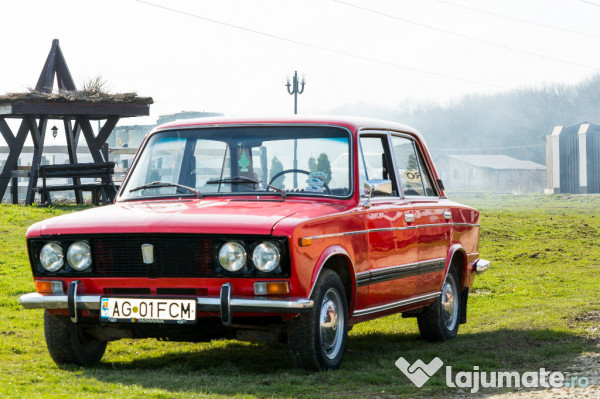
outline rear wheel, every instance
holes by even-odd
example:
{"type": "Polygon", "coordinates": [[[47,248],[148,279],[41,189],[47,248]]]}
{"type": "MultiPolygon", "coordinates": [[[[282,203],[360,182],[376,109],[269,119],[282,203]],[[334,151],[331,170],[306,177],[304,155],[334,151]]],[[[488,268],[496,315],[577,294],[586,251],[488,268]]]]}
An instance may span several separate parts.
{"type": "Polygon", "coordinates": [[[288,342],[293,363],[296,367],[317,370],[328,370],[338,368],[342,360],[346,345],[348,330],[348,310],[345,289],[338,275],[331,270],[325,270],[318,279],[311,297],[314,301],[314,306],[311,311],[300,315],[288,322],[288,342]]]}
{"type": "Polygon", "coordinates": [[[443,341],[455,337],[457,334],[459,325],[460,301],[460,292],[458,282],[458,275],[453,266],[447,273],[442,289],[442,292],[435,302],[424,309],[422,313],[417,316],[419,329],[422,337],[429,341],[443,341]]]}
{"type": "Polygon", "coordinates": [[[51,357],[59,365],[71,363],[81,365],[92,365],[99,362],[106,350],[107,342],[98,340],[85,332],[81,327],[81,325],[72,323],[68,318],[59,317],[52,315],[46,311],[44,314],[44,329],[47,346],[51,357]]]}

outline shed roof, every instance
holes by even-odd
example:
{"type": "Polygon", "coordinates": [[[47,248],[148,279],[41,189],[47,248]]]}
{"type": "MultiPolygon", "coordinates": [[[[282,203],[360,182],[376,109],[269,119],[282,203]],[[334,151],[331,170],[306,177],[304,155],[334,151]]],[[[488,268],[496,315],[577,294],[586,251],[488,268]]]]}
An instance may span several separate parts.
{"type": "Polygon", "coordinates": [[[469,164],[481,168],[501,169],[540,170],[545,169],[545,166],[531,161],[521,160],[505,155],[446,155],[449,157],[469,164]]]}

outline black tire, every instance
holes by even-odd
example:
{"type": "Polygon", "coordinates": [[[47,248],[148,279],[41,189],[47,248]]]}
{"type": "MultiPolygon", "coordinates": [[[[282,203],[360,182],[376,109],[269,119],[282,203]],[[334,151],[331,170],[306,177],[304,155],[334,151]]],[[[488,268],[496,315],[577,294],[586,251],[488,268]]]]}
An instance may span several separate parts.
{"type": "Polygon", "coordinates": [[[106,350],[107,342],[98,340],[83,331],[80,325],[72,323],[67,317],[58,317],[46,312],[44,314],[44,326],[45,338],[49,353],[54,362],[59,365],[68,364],[75,364],[87,366],[95,364],[99,362],[106,350]]]}
{"type": "Polygon", "coordinates": [[[331,270],[324,270],[319,277],[310,298],[314,300],[314,306],[311,311],[300,315],[287,323],[288,343],[293,363],[295,367],[313,370],[329,370],[336,369],[340,366],[346,346],[348,331],[348,308],[345,289],[339,276],[331,270]],[[332,314],[337,315],[332,320],[332,314]]]}
{"type": "Polygon", "coordinates": [[[417,316],[418,325],[422,338],[429,341],[442,341],[453,338],[457,335],[459,326],[460,312],[460,301],[461,299],[457,273],[453,266],[446,275],[441,294],[434,303],[423,309],[422,313],[417,316]]]}

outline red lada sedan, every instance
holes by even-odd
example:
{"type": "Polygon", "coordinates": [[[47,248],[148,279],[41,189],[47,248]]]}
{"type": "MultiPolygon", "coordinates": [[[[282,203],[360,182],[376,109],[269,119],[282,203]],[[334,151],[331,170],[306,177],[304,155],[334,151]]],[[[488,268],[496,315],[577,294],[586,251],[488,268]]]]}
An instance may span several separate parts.
{"type": "Polygon", "coordinates": [[[113,204],[57,217],[31,225],[27,233],[29,255],[37,292],[19,298],[24,308],[44,308],[45,339],[51,356],[56,363],[93,364],[101,360],[109,341],[125,338],[155,338],[179,341],[201,341],[224,337],[249,340],[287,341],[295,366],[317,370],[336,369],[342,361],[351,325],[395,313],[417,318],[422,337],[436,342],[455,337],[460,324],[466,322],[468,293],[476,275],[490,267],[478,254],[480,216],[477,210],[448,200],[421,135],[410,127],[390,122],[352,118],[322,117],[318,118],[236,119],[223,118],[180,121],[160,126],[147,135],[113,204]]]}

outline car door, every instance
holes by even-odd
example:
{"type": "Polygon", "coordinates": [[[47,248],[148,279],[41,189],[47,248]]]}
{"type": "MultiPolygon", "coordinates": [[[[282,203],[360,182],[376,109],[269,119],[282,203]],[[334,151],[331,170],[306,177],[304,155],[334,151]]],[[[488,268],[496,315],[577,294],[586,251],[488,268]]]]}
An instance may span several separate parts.
{"type": "Polygon", "coordinates": [[[417,229],[419,273],[415,291],[416,295],[439,291],[444,278],[446,259],[448,253],[451,228],[449,208],[440,199],[437,189],[433,184],[431,166],[425,163],[422,150],[417,141],[413,137],[397,134],[392,134],[391,140],[398,176],[405,200],[411,204],[414,214],[414,225],[417,229]]]}
{"type": "Polygon", "coordinates": [[[375,192],[368,205],[366,197],[362,199],[363,203],[369,255],[369,271],[357,274],[358,285],[368,285],[367,306],[374,306],[392,302],[413,296],[417,281],[418,254],[416,229],[406,222],[406,214],[412,214],[412,208],[408,201],[401,198],[394,173],[387,132],[369,132],[360,134],[359,163],[359,183],[362,193],[365,181],[382,180],[391,180],[393,191],[389,194],[375,192]]]}

